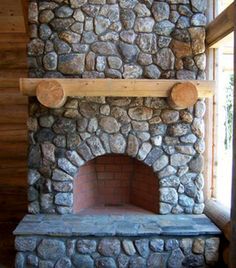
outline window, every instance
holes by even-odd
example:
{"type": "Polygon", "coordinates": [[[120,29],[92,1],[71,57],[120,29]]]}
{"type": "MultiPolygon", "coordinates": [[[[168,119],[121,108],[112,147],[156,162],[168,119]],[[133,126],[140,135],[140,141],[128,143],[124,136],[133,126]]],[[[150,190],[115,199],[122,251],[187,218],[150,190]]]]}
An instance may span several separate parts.
{"type": "MultiPolygon", "coordinates": [[[[232,136],[233,128],[232,130],[233,118],[233,101],[234,55],[233,51],[234,49],[234,35],[232,32],[223,38],[216,33],[216,40],[220,40],[209,48],[208,55],[209,53],[208,72],[209,79],[215,79],[217,83],[216,93],[214,97],[213,110],[211,117],[213,122],[211,126],[213,130],[212,136],[213,146],[212,158],[213,158],[212,180],[210,184],[210,197],[215,198],[226,207],[230,208],[231,204],[232,165],[232,136]]],[[[216,0],[214,3],[215,10],[214,14],[219,14],[233,2],[232,0],[216,0]]],[[[217,27],[220,27],[220,22],[217,27]]],[[[227,28],[227,33],[229,32],[227,28]]]]}
{"type": "Polygon", "coordinates": [[[224,205],[230,208],[231,198],[232,169],[232,136],[233,128],[232,130],[233,118],[233,69],[234,57],[233,53],[234,37],[233,32],[215,45],[216,62],[217,64],[216,69],[217,93],[215,97],[215,112],[216,110],[215,119],[216,141],[215,164],[215,170],[214,174],[216,178],[215,183],[215,198],[224,205]]]}

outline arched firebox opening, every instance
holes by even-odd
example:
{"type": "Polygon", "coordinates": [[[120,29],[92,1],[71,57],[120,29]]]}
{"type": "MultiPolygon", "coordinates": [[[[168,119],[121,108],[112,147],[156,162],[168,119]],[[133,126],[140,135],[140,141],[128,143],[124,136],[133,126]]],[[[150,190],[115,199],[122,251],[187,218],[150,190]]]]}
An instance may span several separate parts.
{"type": "Polygon", "coordinates": [[[89,161],[81,167],[74,180],[74,190],[73,194],[74,198],[74,205],[73,209],[74,213],[80,213],[113,212],[120,212],[125,213],[125,211],[129,212],[151,212],[158,213],[159,196],[158,179],[152,168],[137,160],[128,156],[122,155],[111,154],[109,155],[101,156],[89,161]]]}

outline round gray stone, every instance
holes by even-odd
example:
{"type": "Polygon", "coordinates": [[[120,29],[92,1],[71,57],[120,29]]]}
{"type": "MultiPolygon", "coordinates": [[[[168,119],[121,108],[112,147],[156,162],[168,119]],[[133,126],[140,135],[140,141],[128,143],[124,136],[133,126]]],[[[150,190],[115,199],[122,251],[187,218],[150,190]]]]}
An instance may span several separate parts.
{"type": "Polygon", "coordinates": [[[121,251],[121,247],[120,242],[118,239],[114,238],[103,238],[99,243],[98,248],[98,252],[103,255],[106,256],[110,257],[119,255],[120,251],[121,251]]]}
{"type": "Polygon", "coordinates": [[[45,260],[53,260],[57,259],[65,254],[65,246],[63,242],[55,239],[43,239],[40,243],[37,249],[37,250],[39,257],[45,260]]]}

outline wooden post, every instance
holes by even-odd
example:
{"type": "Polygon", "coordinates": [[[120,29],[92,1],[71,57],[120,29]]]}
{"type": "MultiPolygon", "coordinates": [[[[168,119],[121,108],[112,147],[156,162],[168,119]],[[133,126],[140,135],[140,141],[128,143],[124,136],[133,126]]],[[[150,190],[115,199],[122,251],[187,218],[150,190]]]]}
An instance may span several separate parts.
{"type": "MultiPolygon", "coordinates": [[[[236,85],[236,79],[234,79],[234,113],[233,134],[233,156],[232,183],[232,187],[231,208],[231,234],[230,253],[230,268],[235,268],[236,266],[236,91],[235,93],[236,85]]],[[[236,16],[234,16],[234,75],[235,77],[236,65],[236,33],[235,29],[236,25],[236,16]]],[[[234,15],[236,11],[236,3],[234,0],[234,15]]]]}

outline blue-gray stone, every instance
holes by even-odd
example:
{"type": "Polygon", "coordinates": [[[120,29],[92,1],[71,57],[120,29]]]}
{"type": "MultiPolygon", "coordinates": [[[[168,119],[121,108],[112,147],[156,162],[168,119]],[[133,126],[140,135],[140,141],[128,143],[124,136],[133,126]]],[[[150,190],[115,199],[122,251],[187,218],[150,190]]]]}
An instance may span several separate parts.
{"type": "Polygon", "coordinates": [[[162,252],[164,248],[164,240],[162,239],[152,239],[150,242],[150,246],[151,250],[153,250],[155,252],[162,252]]]}
{"type": "Polygon", "coordinates": [[[185,258],[183,253],[182,253],[181,249],[177,248],[178,249],[173,250],[168,260],[168,267],[171,268],[182,268],[182,263],[184,259],[185,258]]]}
{"type": "Polygon", "coordinates": [[[149,252],[149,240],[147,239],[138,239],[140,240],[135,240],[135,246],[138,252],[142,257],[146,258],[149,254],[150,250],[149,252]]]}
{"type": "Polygon", "coordinates": [[[78,239],[77,245],[77,249],[79,253],[86,254],[90,254],[96,251],[96,248],[97,244],[95,240],[84,239],[80,239],[79,241],[78,239]]]}
{"type": "Polygon", "coordinates": [[[58,193],[57,195],[56,193],[55,200],[55,204],[64,206],[68,206],[69,207],[73,205],[73,194],[71,193],[58,193]]]}
{"type": "Polygon", "coordinates": [[[99,257],[101,258],[97,258],[96,261],[96,267],[101,268],[115,268],[117,267],[116,264],[115,260],[113,258],[109,257],[99,257]]]}
{"type": "Polygon", "coordinates": [[[55,267],[56,268],[71,268],[71,260],[69,258],[65,257],[60,259],[59,259],[56,264],[55,267]]]}
{"type": "Polygon", "coordinates": [[[90,255],[82,255],[76,254],[72,256],[72,263],[76,266],[74,267],[85,268],[93,268],[94,266],[94,262],[92,258],[91,259],[90,255]]]}
{"type": "Polygon", "coordinates": [[[147,262],[147,266],[150,268],[159,268],[166,267],[167,260],[168,256],[168,254],[164,253],[153,253],[148,257],[147,262]]]}
{"type": "Polygon", "coordinates": [[[53,260],[57,259],[65,254],[65,246],[63,242],[55,239],[43,239],[40,243],[37,249],[37,250],[39,257],[45,260],[53,260]]]}
{"type": "Polygon", "coordinates": [[[132,256],[130,259],[129,268],[146,268],[146,259],[142,257],[136,256],[132,256]]]}
{"type": "Polygon", "coordinates": [[[165,245],[165,249],[168,251],[176,249],[179,247],[179,243],[177,239],[167,239],[165,245]]]}
{"type": "Polygon", "coordinates": [[[103,255],[108,257],[115,256],[119,255],[121,248],[120,241],[118,239],[114,238],[106,238],[101,240],[98,246],[98,252],[103,255]]]}

